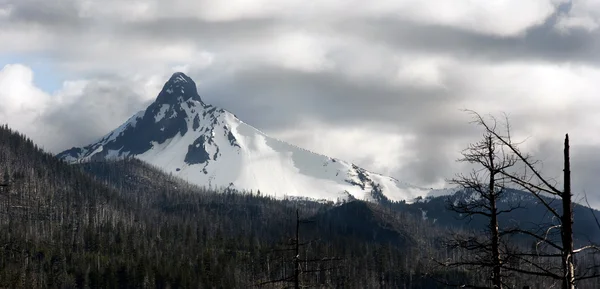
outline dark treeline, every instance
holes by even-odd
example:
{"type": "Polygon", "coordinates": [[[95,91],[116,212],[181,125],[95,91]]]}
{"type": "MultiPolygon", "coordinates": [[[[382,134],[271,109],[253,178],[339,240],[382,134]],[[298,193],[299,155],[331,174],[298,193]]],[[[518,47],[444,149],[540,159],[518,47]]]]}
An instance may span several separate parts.
{"type": "MultiPolygon", "coordinates": [[[[452,288],[442,283],[489,284],[489,271],[439,267],[433,260],[449,259],[458,260],[467,252],[447,249],[442,243],[451,230],[435,224],[433,217],[425,220],[405,204],[390,204],[386,207],[357,201],[341,205],[305,201],[275,200],[255,192],[245,193],[227,189],[209,189],[195,187],[135,159],[69,165],[42,151],[31,141],[3,126],[0,131],[0,183],[8,183],[8,187],[0,189],[0,288],[251,288],[258,284],[263,288],[284,288],[290,283],[268,283],[289,275],[294,269],[289,245],[295,231],[295,213],[298,208],[303,219],[312,220],[301,227],[299,240],[305,243],[301,251],[302,259],[339,258],[336,262],[314,262],[302,264],[301,285],[312,288],[452,288]]],[[[546,288],[550,283],[542,278],[515,276],[507,280],[514,286],[528,285],[532,288],[546,288]]],[[[593,279],[577,288],[595,288],[593,279]]]]}

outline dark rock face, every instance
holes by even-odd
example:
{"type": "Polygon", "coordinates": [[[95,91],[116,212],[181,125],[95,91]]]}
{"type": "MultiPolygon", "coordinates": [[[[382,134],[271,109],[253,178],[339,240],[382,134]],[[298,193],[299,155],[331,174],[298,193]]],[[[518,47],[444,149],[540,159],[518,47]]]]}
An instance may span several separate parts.
{"type": "Polygon", "coordinates": [[[186,101],[189,107],[195,103],[188,100],[195,100],[202,103],[201,99],[197,92],[196,85],[194,81],[183,73],[175,73],[164,86],[154,103],[149,106],[143,117],[131,131],[123,134],[131,139],[124,138],[120,141],[115,142],[114,145],[120,147],[125,144],[129,144],[130,154],[140,154],[146,151],[152,147],[152,142],[163,143],[167,140],[173,138],[178,134],[183,135],[187,132],[188,128],[185,116],[188,113],[181,107],[186,101]]]}
{"type": "Polygon", "coordinates": [[[352,165],[353,170],[356,172],[360,182],[357,182],[353,180],[345,180],[346,182],[359,187],[364,190],[367,184],[372,182],[368,177],[365,170],[360,168],[355,165],[352,165]]]}
{"type": "Polygon", "coordinates": [[[196,115],[193,121],[193,130],[196,131],[200,126],[200,120],[199,115],[196,115]]]}
{"type": "Polygon", "coordinates": [[[227,136],[229,141],[232,146],[236,146],[236,147],[240,148],[239,144],[238,144],[237,140],[234,135],[233,135],[231,131],[228,131],[228,135],[227,136]]]}
{"type": "Polygon", "coordinates": [[[210,158],[209,153],[205,150],[204,144],[208,141],[204,135],[194,141],[194,143],[188,147],[188,151],[185,157],[185,162],[190,165],[206,163],[210,158]]]}
{"type": "MultiPolygon", "coordinates": [[[[355,165],[352,165],[353,170],[355,171],[359,180],[358,182],[350,179],[344,180],[348,183],[359,187],[364,190],[369,184],[371,187],[371,193],[370,191],[371,196],[375,201],[380,203],[383,202],[388,202],[389,200],[385,195],[382,190],[380,185],[372,180],[368,175],[367,171],[355,165]]],[[[336,162],[333,159],[332,162],[336,162]]]]}

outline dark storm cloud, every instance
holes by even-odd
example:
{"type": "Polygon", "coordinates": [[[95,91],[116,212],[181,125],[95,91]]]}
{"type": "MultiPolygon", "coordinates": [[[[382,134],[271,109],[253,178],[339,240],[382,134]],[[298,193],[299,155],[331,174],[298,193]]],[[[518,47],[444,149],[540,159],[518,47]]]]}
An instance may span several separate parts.
{"type": "Polygon", "coordinates": [[[358,23],[354,22],[342,23],[349,33],[361,38],[370,40],[374,43],[383,43],[400,49],[443,54],[469,58],[479,58],[486,61],[559,61],[568,61],[590,63],[600,66],[600,55],[596,52],[600,50],[600,30],[589,31],[582,29],[574,29],[564,33],[557,30],[554,26],[556,22],[555,18],[550,18],[543,25],[532,27],[522,36],[501,37],[473,32],[449,26],[429,25],[416,24],[395,19],[377,19],[358,23]]]}
{"type": "MultiPolygon", "coordinates": [[[[89,22],[79,16],[79,12],[73,1],[38,1],[22,0],[24,1],[19,1],[9,6],[11,12],[9,16],[5,21],[5,24],[32,24],[41,25],[48,28],[58,28],[62,29],[66,28],[73,29],[80,29],[89,22]]],[[[2,6],[2,2],[0,2],[0,9],[2,6]]]]}
{"type": "MultiPolygon", "coordinates": [[[[435,113],[454,106],[461,98],[460,94],[450,94],[442,89],[432,88],[419,88],[396,86],[383,82],[375,82],[348,77],[336,72],[324,72],[308,73],[269,66],[238,71],[227,77],[221,77],[213,82],[205,81],[201,85],[200,91],[208,102],[227,108],[238,114],[243,119],[250,120],[259,127],[271,128],[290,124],[285,122],[308,117],[334,123],[379,122],[387,123],[394,122],[401,126],[412,126],[411,122],[423,121],[429,117],[424,111],[435,113]],[[256,112],[267,110],[266,115],[256,112]]],[[[197,79],[205,79],[202,74],[197,74],[197,79]]]]}
{"type": "Polygon", "coordinates": [[[250,19],[214,22],[190,17],[176,18],[178,17],[167,17],[163,18],[134,22],[123,26],[122,32],[125,37],[143,37],[151,39],[160,39],[168,41],[181,40],[196,42],[200,45],[213,46],[217,44],[233,43],[254,40],[258,37],[266,37],[277,26],[278,22],[273,19],[250,19]]]}
{"type": "MultiPolygon", "coordinates": [[[[5,25],[35,25],[46,30],[51,33],[57,33],[56,29],[68,29],[72,31],[102,33],[111,32],[114,37],[123,39],[136,38],[144,38],[156,41],[164,41],[183,40],[211,46],[215,42],[221,43],[235,42],[263,35],[277,26],[279,22],[269,18],[244,19],[227,21],[209,21],[196,17],[172,15],[164,15],[159,18],[143,19],[132,21],[126,17],[122,19],[102,19],[86,16],[80,4],[75,0],[53,1],[24,0],[11,2],[9,6],[10,10],[9,17],[3,21],[5,25]]],[[[0,9],[4,6],[0,0],[0,9]]]]}

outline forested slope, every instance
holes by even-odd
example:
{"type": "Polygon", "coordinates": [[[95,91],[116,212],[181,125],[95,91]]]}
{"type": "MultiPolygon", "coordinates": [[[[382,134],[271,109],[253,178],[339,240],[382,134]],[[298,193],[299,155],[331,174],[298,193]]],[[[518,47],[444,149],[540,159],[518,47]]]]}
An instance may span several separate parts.
{"type": "MultiPolygon", "coordinates": [[[[466,253],[446,250],[441,244],[450,231],[404,206],[382,206],[357,201],[339,205],[306,201],[276,200],[253,193],[238,192],[226,189],[209,189],[192,186],[136,159],[69,165],[40,150],[29,140],[5,127],[0,127],[0,174],[10,187],[0,189],[0,288],[281,288],[291,284],[283,282],[269,282],[287,279],[293,271],[293,252],[289,250],[294,240],[297,208],[302,219],[310,221],[302,224],[299,231],[301,246],[300,257],[305,260],[335,258],[330,262],[313,261],[302,263],[301,285],[313,288],[445,288],[440,280],[457,284],[463,282],[486,284],[488,276],[485,270],[470,271],[447,268],[431,261],[457,258],[466,253]]],[[[514,275],[508,282],[541,286],[549,285],[545,280],[514,275]]]]}
{"type": "MultiPolygon", "coordinates": [[[[299,208],[303,217],[309,217],[329,209],[332,205],[309,202],[278,201],[254,195],[222,190],[217,192],[193,187],[133,159],[110,163],[94,163],[83,166],[71,166],[38,149],[33,142],[3,126],[0,130],[0,173],[11,186],[1,191],[0,214],[1,235],[0,287],[17,288],[247,288],[257,283],[280,278],[291,272],[290,253],[280,248],[286,248],[295,227],[295,209],[299,208]]],[[[400,243],[370,244],[361,238],[337,237],[339,220],[333,220],[325,226],[325,220],[302,229],[301,235],[307,241],[322,237],[320,241],[309,242],[303,249],[306,256],[334,256],[342,258],[332,270],[302,276],[304,283],[347,288],[365,288],[409,286],[406,288],[431,288],[435,282],[423,275],[428,270],[418,256],[408,252],[400,243]]],[[[421,255],[426,250],[413,250],[421,255]]],[[[279,288],[282,284],[265,285],[279,288]]]]}

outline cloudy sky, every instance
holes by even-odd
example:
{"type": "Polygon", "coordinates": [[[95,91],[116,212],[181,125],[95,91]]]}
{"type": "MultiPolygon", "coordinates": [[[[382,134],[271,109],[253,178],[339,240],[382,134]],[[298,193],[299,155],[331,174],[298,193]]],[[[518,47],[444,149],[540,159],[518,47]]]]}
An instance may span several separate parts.
{"type": "Polygon", "coordinates": [[[152,102],[166,80],[175,71],[183,71],[196,80],[203,101],[228,109],[243,120],[273,136],[320,153],[348,160],[367,168],[421,186],[439,186],[463,168],[455,162],[461,149],[481,136],[481,130],[469,123],[469,116],[459,110],[469,108],[484,114],[508,113],[516,135],[526,140],[525,149],[542,161],[549,176],[560,176],[561,140],[567,131],[572,139],[574,183],[578,192],[586,192],[595,205],[600,203],[600,95],[600,1],[594,0],[455,0],[370,0],[236,0],[226,1],[198,0],[0,0],[0,121],[28,135],[51,153],[88,143],[106,133],[152,102]]]}

